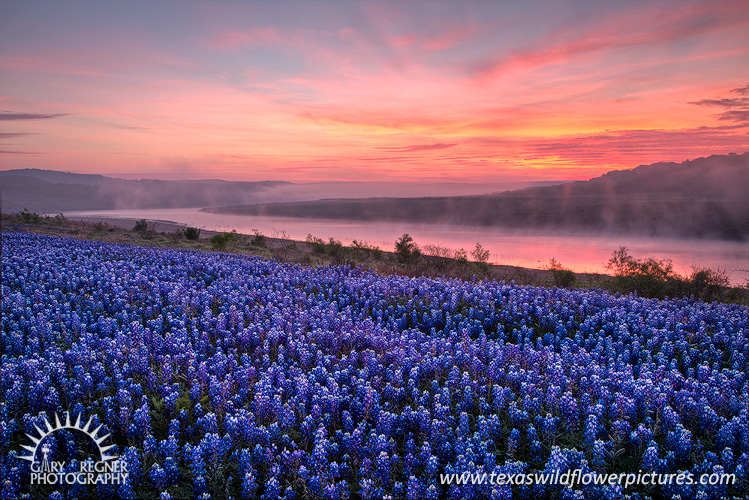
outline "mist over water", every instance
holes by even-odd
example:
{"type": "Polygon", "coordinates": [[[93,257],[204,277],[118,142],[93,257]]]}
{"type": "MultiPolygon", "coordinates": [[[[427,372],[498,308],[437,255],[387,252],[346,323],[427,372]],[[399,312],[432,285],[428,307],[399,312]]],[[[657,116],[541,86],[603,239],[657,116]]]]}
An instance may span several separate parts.
{"type": "Polygon", "coordinates": [[[691,272],[691,266],[700,266],[726,270],[733,284],[743,284],[749,274],[749,245],[745,242],[640,237],[619,235],[566,235],[515,233],[503,229],[450,225],[379,222],[362,222],[325,219],[230,215],[202,212],[197,209],[139,209],[66,212],[67,217],[97,217],[169,221],[210,230],[227,231],[234,229],[241,233],[250,234],[256,229],[269,236],[286,237],[296,240],[304,240],[309,233],[327,240],[330,236],[349,245],[354,239],[377,245],[384,250],[392,252],[395,240],[405,233],[409,233],[420,247],[430,244],[455,249],[464,248],[469,254],[477,242],[490,251],[490,261],[499,264],[531,268],[543,268],[552,258],[576,272],[604,273],[606,264],[612,253],[621,245],[628,247],[631,255],[637,258],[653,256],[673,261],[675,271],[683,275],[691,272]]]}

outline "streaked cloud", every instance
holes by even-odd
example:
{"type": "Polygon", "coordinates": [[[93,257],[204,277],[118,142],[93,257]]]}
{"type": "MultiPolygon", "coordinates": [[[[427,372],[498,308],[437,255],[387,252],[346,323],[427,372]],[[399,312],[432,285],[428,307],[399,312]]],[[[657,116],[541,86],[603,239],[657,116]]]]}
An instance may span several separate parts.
{"type": "Polygon", "coordinates": [[[28,113],[18,112],[0,111],[0,120],[43,120],[56,118],[66,116],[70,115],[66,113],[49,114],[41,113],[28,113]]]}
{"type": "Polygon", "coordinates": [[[141,4],[54,2],[39,10],[22,3],[8,4],[0,21],[0,77],[3,81],[0,120],[21,125],[0,137],[23,145],[6,146],[12,167],[56,168],[84,172],[171,172],[190,165],[189,176],[255,180],[438,180],[471,181],[590,177],[615,168],[749,149],[749,66],[749,13],[743,1],[721,0],[598,2],[563,0],[556,2],[342,2],[321,0],[314,2],[227,2],[219,9],[197,1],[178,11],[162,3],[150,4],[147,16],[141,4]]]}
{"type": "MultiPolygon", "coordinates": [[[[724,98],[707,99],[703,99],[689,103],[694,105],[722,108],[727,109],[716,117],[722,121],[731,121],[744,124],[749,126],[749,97],[722,97],[724,98]]],[[[749,93],[749,86],[741,88],[737,88],[730,91],[732,93],[742,95],[749,93]]]]}
{"type": "Polygon", "coordinates": [[[398,152],[414,152],[435,150],[446,149],[451,148],[457,145],[456,143],[436,143],[432,144],[424,144],[407,146],[395,147],[382,147],[376,148],[382,150],[398,152]]]}
{"type": "Polygon", "coordinates": [[[36,135],[33,133],[11,133],[1,132],[0,135],[0,139],[9,139],[27,137],[27,136],[36,135]]]}

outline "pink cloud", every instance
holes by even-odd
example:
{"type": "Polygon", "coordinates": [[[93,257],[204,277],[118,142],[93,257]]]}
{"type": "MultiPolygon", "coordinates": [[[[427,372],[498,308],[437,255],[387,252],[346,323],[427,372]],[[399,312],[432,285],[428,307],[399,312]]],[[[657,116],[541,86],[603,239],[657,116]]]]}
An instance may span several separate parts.
{"type": "Polygon", "coordinates": [[[353,36],[353,31],[347,27],[331,31],[308,28],[282,28],[274,26],[265,26],[243,31],[230,31],[217,33],[209,42],[209,46],[224,50],[229,50],[243,47],[266,46],[288,47],[309,50],[319,46],[323,43],[341,43],[353,36]]]}
{"type": "Polygon", "coordinates": [[[458,144],[454,143],[435,143],[433,144],[425,144],[415,145],[396,147],[379,147],[375,149],[397,152],[413,152],[428,151],[452,148],[458,144]]]}
{"type": "Polygon", "coordinates": [[[413,47],[424,50],[431,51],[436,51],[448,49],[459,45],[471,39],[479,30],[479,26],[469,26],[467,27],[457,27],[451,28],[446,32],[435,34],[416,32],[394,35],[386,40],[386,44],[391,47],[413,47]]]}
{"type": "Polygon", "coordinates": [[[621,50],[628,47],[671,43],[692,37],[701,36],[731,27],[749,25],[749,12],[746,8],[746,3],[740,0],[728,0],[717,4],[709,3],[686,5],[682,8],[647,13],[656,21],[643,23],[642,4],[629,12],[615,13],[597,21],[602,27],[581,33],[560,29],[539,39],[533,46],[473,64],[475,75],[480,79],[492,78],[512,70],[537,67],[546,65],[567,63],[573,60],[593,57],[596,52],[621,50]]]}

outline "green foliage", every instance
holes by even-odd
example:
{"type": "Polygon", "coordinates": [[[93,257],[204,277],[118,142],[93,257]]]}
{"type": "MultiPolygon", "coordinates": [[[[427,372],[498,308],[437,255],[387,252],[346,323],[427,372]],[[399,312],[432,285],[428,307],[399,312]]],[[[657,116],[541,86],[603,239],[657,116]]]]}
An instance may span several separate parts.
{"type": "Polygon", "coordinates": [[[553,258],[549,262],[548,268],[552,271],[553,278],[556,286],[565,288],[573,286],[577,278],[576,274],[569,269],[565,268],[553,258]]]}
{"type": "Polygon", "coordinates": [[[467,253],[463,248],[459,248],[461,249],[455,251],[454,254],[453,258],[460,264],[467,264],[468,262],[467,253]]]}
{"type": "Polygon", "coordinates": [[[356,250],[362,257],[366,257],[371,256],[380,261],[383,257],[383,251],[377,246],[372,244],[368,244],[365,242],[361,242],[354,239],[352,242],[352,248],[356,250]]]}
{"type": "Polygon", "coordinates": [[[312,246],[313,253],[324,254],[326,246],[324,240],[311,234],[308,234],[306,238],[306,243],[312,246]]]}
{"type": "Polygon", "coordinates": [[[136,221],[133,231],[138,232],[145,232],[149,230],[149,226],[148,222],[144,219],[139,219],[141,220],[136,221]]]}
{"type": "Polygon", "coordinates": [[[186,227],[184,231],[184,235],[188,240],[195,241],[199,240],[201,231],[201,229],[193,227],[186,227]]]}
{"type": "Polygon", "coordinates": [[[725,270],[694,266],[691,273],[688,278],[688,282],[694,295],[707,301],[719,300],[723,300],[730,283],[727,272],[725,270]]]}
{"type": "Polygon", "coordinates": [[[254,237],[251,243],[254,247],[265,248],[268,246],[268,238],[261,232],[257,229],[253,229],[254,237]]]}
{"type": "Polygon", "coordinates": [[[642,296],[654,298],[662,298],[679,294],[683,283],[673,271],[673,265],[671,259],[658,259],[654,257],[649,257],[645,259],[637,259],[630,255],[626,247],[622,246],[613,253],[606,266],[606,268],[614,272],[613,289],[623,293],[630,293],[635,291],[642,296]]]}
{"type": "Polygon", "coordinates": [[[328,254],[332,257],[342,257],[344,252],[344,247],[340,241],[336,240],[332,237],[330,237],[327,246],[326,250],[328,254]]]}
{"type": "Polygon", "coordinates": [[[420,249],[416,244],[413,239],[408,233],[404,233],[400,239],[396,240],[395,245],[395,252],[401,262],[406,263],[412,263],[417,260],[421,255],[420,249]]]}
{"type": "Polygon", "coordinates": [[[313,253],[330,256],[336,259],[342,258],[345,252],[345,248],[341,242],[331,237],[327,243],[321,238],[308,234],[306,239],[306,243],[312,246],[313,253]]]}
{"type": "Polygon", "coordinates": [[[29,223],[42,223],[42,217],[38,214],[34,212],[29,212],[28,209],[24,209],[20,214],[24,222],[29,223]]]}
{"type": "Polygon", "coordinates": [[[232,232],[226,233],[221,233],[213,235],[209,240],[212,249],[216,251],[223,251],[227,250],[228,245],[237,241],[237,235],[236,230],[232,230],[232,232]]]}
{"type": "Polygon", "coordinates": [[[726,271],[718,269],[716,270],[704,267],[693,267],[690,276],[681,276],[675,273],[670,259],[658,259],[654,257],[649,257],[645,259],[637,259],[629,255],[627,247],[621,247],[613,253],[606,267],[614,273],[614,278],[610,286],[613,290],[625,293],[635,292],[645,297],[658,298],[684,296],[691,296],[707,301],[724,300],[740,303],[746,302],[747,296],[739,287],[729,288],[730,284],[726,271]]]}
{"type": "Polygon", "coordinates": [[[478,241],[473,251],[472,250],[471,255],[475,261],[481,263],[487,263],[490,256],[490,253],[488,249],[484,249],[482,245],[478,241]]]}

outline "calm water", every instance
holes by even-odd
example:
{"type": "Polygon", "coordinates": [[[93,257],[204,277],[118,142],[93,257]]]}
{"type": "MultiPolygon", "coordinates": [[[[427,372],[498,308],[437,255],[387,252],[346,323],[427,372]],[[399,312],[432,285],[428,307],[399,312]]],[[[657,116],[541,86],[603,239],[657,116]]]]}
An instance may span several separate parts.
{"type": "Polygon", "coordinates": [[[252,233],[255,228],[269,236],[287,237],[297,240],[304,240],[308,233],[326,239],[333,237],[348,245],[354,239],[377,245],[384,250],[392,250],[395,240],[407,231],[419,245],[434,244],[453,249],[463,248],[470,253],[477,241],[491,252],[490,262],[532,268],[543,268],[552,257],[565,266],[577,272],[605,272],[605,265],[614,250],[623,245],[628,247],[631,255],[638,258],[651,256],[672,259],[676,273],[689,274],[692,265],[726,269],[733,284],[744,283],[749,273],[749,244],[744,242],[706,241],[632,237],[626,236],[576,236],[513,234],[504,230],[446,225],[348,222],[324,219],[311,219],[213,214],[201,212],[197,209],[153,209],[149,210],[116,210],[66,213],[67,217],[84,216],[170,221],[211,230],[227,231],[234,229],[241,233],[252,233]]]}

